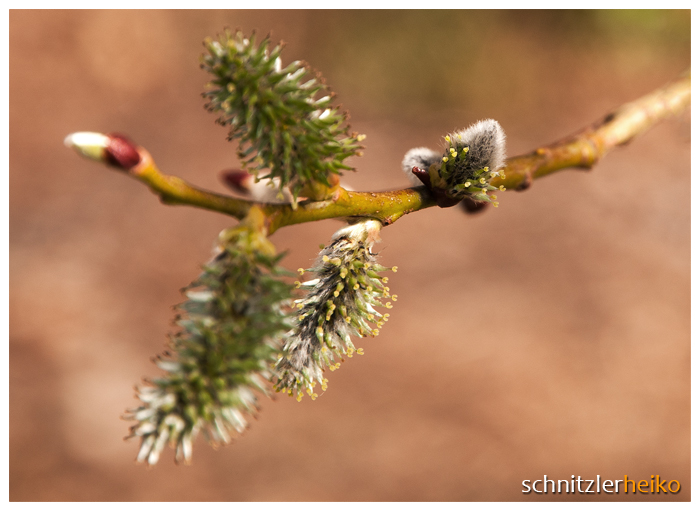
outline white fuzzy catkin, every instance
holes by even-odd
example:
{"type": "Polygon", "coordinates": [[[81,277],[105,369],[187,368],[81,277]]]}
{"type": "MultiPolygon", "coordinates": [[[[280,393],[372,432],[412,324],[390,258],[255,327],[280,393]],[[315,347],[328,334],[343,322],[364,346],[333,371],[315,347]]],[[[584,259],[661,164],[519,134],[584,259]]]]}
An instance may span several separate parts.
{"type": "Polygon", "coordinates": [[[505,131],[495,119],[486,119],[477,122],[465,129],[449,135],[450,140],[447,144],[447,150],[451,145],[460,149],[464,147],[469,147],[469,162],[471,167],[478,169],[487,167],[492,171],[497,171],[504,165],[506,153],[505,148],[505,131]]]}

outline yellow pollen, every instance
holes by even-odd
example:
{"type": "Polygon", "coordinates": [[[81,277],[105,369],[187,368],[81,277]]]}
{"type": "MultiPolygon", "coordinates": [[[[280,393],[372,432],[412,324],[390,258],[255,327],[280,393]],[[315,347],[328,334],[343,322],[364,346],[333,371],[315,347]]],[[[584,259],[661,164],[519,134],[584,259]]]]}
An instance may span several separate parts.
{"type": "Polygon", "coordinates": [[[468,182],[465,182],[465,187],[467,188],[473,185],[472,184],[470,181],[466,181],[468,182]]]}
{"type": "Polygon", "coordinates": [[[351,323],[351,319],[350,316],[346,316],[345,319],[346,323],[351,323]]]}
{"type": "Polygon", "coordinates": [[[495,194],[493,194],[489,197],[494,200],[498,198],[497,197],[495,194]]]}
{"type": "Polygon", "coordinates": [[[358,290],[360,287],[361,286],[357,283],[353,286],[353,290],[358,290]]]}
{"type": "Polygon", "coordinates": [[[379,330],[377,329],[373,329],[372,331],[372,335],[375,336],[379,335],[379,330]]]}
{"type": "Polygon", "coordinates": [[[295,286],[298,290],[301,286],[301,282],[299,281],[295,281],[295,286]]]}
{"type": "Polygon", "coordinates": [[[326,255],[325,254],[322,258],[323,262],[327,262],[331,259],[326,255]]]}
{"type": "Polygon", "coordinates": [[[484,170],[487,172],[489,171],[489,167],[487,166],[483,168],[485,169],[484,170]]]}
{"type": "Polygon", "coordinates": [[[301,303],[299,303],[296,305],[298,309],[302,309],[303,307],[303,303],[299,302],[301,303]]]}
{"type": "Polygon", "coordinates": [[[388,279],[387,277],[383,277],[382,279],[382,283],[388,283],[388,279]]]}
{"type": "Polygon", "coordinates": [[[397,301],[398,297],[395,293],[394,295],[391,296],[392,301],[397,301]]]}
{"type": "Polygon", "coordinates": [[[314,400],[318,397],[318,394],[314,393],[311,395],[311,399],[314,400]]]}
{"type": "Polygon", "coordinates": [[[360,134],[357,136],[357,140],[361,142],[362,141],[366,139],[367,135],[365,134],[360,134]]]}
{"type": "Polygon", "coordinates": [[[339,292],[337,291],[338,290],[334,291],[333,295],[335,296],[333,297],[337,297],[339,296],[339,292]]]}
{"type": "Polygon", "coordinates": [[[385,313],[383,316],[384,321],[388,321],[388,319],[390,316],[390,314],[389,313],[385,313]]]}
{"type": "Polygon", "coordinates": [[[484,187],[483,189],[482,187],[482,193],[486,194],[488,190],[488,189],[484,187]]]}
{"type": "Polygon", "coordinates": [[[380,321],[377,322],[377,325],[380,329],[384,324],[384,322],[380,320],[380,321]]]}
{"type": "Polygon", "coordinates": [[[493,202],[494,207],[498,207],[499,203],[500,202],[493,202]]]}
{"type": "Polygon", "coordinates": [[[391,302],[386,302],[385,307],[389,309],[393,308],[393,306],[391,302]]]}
{"type": "Polygon", "coordinates": [[[302,268],[300,268],[297,270],[300,275],[303,275],[305,272],[306,271],[302,268]]]}
{"type": "Polygon", "coordinates": [[[485,182],[485,178],[480,178],[479,181],[479,183],[484,184],[485,184],[486,180],[485,182]]]}
{"type": "Polygon", "coordinates": [[[470,150],[469,149],[468,147],[464,147],[463,150],[464,153],[466,153],[470,150]]]}
{"type": "Polygon", "coordinates": [[[506,189],[504,185],[500,185],[499,188],[500,191],[506,191],[506,189]]]}
{"type": "Polygon", "coordinates": [[[443,162],[447,162],[448,160],[448,158],[447,157],[443,157],[442,160],[443,162]]]}
{"type": "Polygon", "coordinates": [[[299,402],[301,402],[302,398],[303,398],[303,394],[302,393],[298,393],[300,394],[297,394],[296,399],[299,402]]]}
{"type": "Polygon", "coordinates": [[[444,137],[445,141],[449,142],[450,140],[449,134],[448,136],[446,136],[444,137]]]}
{"type": "Polygon", "coordinates": [[[393,266],[392,269],[393,272],[397,272],[398,270],[398,266],[393,266]]]}

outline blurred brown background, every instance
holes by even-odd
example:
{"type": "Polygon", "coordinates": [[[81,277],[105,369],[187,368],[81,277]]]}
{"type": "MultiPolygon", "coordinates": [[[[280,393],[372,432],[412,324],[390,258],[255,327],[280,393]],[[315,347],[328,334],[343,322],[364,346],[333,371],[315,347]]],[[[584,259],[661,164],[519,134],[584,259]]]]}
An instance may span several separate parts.
{"type": "MultiPolygon", "coordinates": [[[[218,192],[217,171],[236,166],[235,151],[199,96],[208,77],[197,67],[202,40],[230,25],[286,41],[285,60],[304,59],[321,72],[351,116],[352,128],[368,135],[365,153],[345,182],[360,190],[399,188],[407,184],[399,168],[403,153],[414,146],[439,147],[441,135],[488,116],[499,120],[507,131],[509,155],[526,152],[570,133],[678,76],[690,63],[690,11],[523,12],[431,11],[205,11],[10,11],[10,500],[393,500],[690,500],[690,115],[665,122],[604,159],[592,172],[569,171],[538,181],[526,193],[500,193],[501,206],[475,217],[436,208],[408,216],[383,232],[382,262],[400,266],[390,285],[400,298],[379,338],[360,341],[367,355],[349,360],[330,377],[329,389],[319,400],[263,399],[260,417],[240,440],[216,453],[202,441],[196,443],[193,467],[174,466],[170,449],[153,471],[134,463],[137,441],[122,442],[128,427],[119,414],[136,404],[131,386],[157,371],[148,358],[162,350],[180,287],[193,280],[219,231],[234,222],[222,215],[181,207],[163,207],[142,184],[78,157],[61,144],[67,133],[84,130],[125,133],[150,150],[163,170],[218,192]],[[555,477],[677,479],[683,487],[678,495],[523,495],[521,481],[555,477]]],[[[306,267],[340,224],[326,221],[283,229],[272,237],[291,268],[306,267]]]]}

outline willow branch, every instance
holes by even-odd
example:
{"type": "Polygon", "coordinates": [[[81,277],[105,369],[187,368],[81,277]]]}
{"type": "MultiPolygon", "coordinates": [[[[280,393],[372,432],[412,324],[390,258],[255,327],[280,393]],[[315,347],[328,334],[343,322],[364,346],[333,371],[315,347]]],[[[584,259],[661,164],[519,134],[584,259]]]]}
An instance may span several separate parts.
{"type": "MultiPolygon", "coordinates": [[[[165,204],[193,206],[226,214],[239,219],[244,219],[253,206],[258,206],[265,216],[265,225],[269,234],[284,226],[332,218],[347,217],[375,218],[385,225],[391,224],[406,214],[436,205],[436,200],[424,186],[384,192],[350,192],[337,185],[324,192],[325,200],[305,200],[293,207],[289,204],[267,204],[214,193],[196,187],[179,178],[160,173],[149,153],[144,148],[136,148],[138,164],[124,170],[130,175],[146,184],[165,204]]],[[[503,185],[508,190],[526,190],[534,180],[564,169],[590,169],[613,148],[627,143],[664,119],[678,114],[690,105],[690,71],[676,80],[649,94],[622,106],[599,121],[560,141],[539,148],[529,154],[509,158],[504,169],[505,178],[496,177],[490,182],[495,186],[503,185]]],[[[93,157],[83,150],[77,149],[86,156],[93,157]]]]}
{"type": "Polygon", "coordinates": [[[508,159],[505,170],[505,177],[492,180],[494,186],[504,185],[507,189],[522,190],[527,189],[534,179],[540,178],[561,170],[572,168],[590,169],[606,154],[615,147],[625,144],[666,118],[679,114],[690,105],[691,89],[691,78],[689,71],[678,79],[663,87],[630,103],[625,104],[599,121],[560,141],[537,149],[529,154],[508,159]]]}

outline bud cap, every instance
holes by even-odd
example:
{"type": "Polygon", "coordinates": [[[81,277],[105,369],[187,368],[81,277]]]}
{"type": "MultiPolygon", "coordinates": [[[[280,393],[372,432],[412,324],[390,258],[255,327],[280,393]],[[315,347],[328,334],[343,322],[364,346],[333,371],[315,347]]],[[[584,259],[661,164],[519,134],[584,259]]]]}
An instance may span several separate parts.
{"type": "Polygon", "coordinates": [[[79,154],[87,158],[97,161],[105,162],[105,151],[109,145],[110,141],[109,137],[103,134],[94,132],[77,132],[69,135],[64,139],[64,145],[75,150],[79,154]]]}

